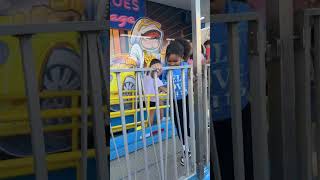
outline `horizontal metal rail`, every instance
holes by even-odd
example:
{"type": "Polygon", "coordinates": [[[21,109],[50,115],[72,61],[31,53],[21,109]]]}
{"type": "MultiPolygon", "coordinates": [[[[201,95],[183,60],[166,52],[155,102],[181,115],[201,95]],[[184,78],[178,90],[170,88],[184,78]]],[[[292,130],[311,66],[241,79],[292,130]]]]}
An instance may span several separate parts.
{"type": "MultiPolygon", "coordinates": [[[[129,72],[144,72],[153,71],[157,69],[151,68],[133,68],[131,69],[110,69],[110,72],[113,73],[129,72]]],[[[163,67],[162,70],[168,70],[183,69],[188,69],[193,67],[189,65],[187,66],[177,66],[163,67]]]]}
{"type": "MultiPolygon", "coordinates": [[[[1,173],[0,175],[0,179],[5,178],[10,178],[20,176],[30,175],[34,173],[33,166],[33,158],[31,157],[26,157],[24,158],[20,158],[5,160],[1,160],[0,163],[0,169],[1,173]]],[[[48,165],[48,170],[51,171],[62,170],[60,169],[76,168],[81,157],[81,152],[79,151],[74,151],[72,152],[64,152],[60,153],[50,154],[46,157],[46,161],[48,165]]],[[[95,150],[93,149],[89,149],[88,152],[88,158],[91,159],[95,157],[95,150]]]]}
{"type": "Polygon", "coordinates": [[[248,12],[250,13],[241,13],[223,14],[211,15],[210,20],[211,23],[235,23],[243,21],[258,21],[259,17],[258,13],[252,12],[248,12]]]}
{"type": "Polygon", "coordinates": [[[78,22],[65,22],[55,23],[37,24],[33,24],[11,25],[0,25],[0,36],[13,35],[24,35],[29,34],[48,33],[71,32],[81,32],[100,31],[109,30],[109,25],[108,21],[103,21],[99,22],[95,21],[80,21],[78,22]]]}

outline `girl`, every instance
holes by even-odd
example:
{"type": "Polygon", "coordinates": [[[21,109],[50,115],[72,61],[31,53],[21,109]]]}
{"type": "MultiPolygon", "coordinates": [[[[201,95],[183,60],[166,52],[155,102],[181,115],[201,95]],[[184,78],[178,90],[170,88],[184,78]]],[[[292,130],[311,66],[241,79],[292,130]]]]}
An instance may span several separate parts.
{"type": "MultiPolygon", "coordinates": [[[[181,69],[174,69],[176,70],[172,70],[174,87],[175,98],[177,101],[177,107],[175,102],[174,104],[174,118],[175,126],[177,129],[178,135],[180,140],[182,140],[183,148],[184,152],[182,158],[181,156],[180,164],[184,166],[184,158],[186,155],[186,150],[188,153],[188,157],[191,157],[191,152],[190,152],[188,147],[186,148],[184,140],[184,134],[183,107],[182,84],[182,78],[181,69]],[[179,128],[179,124],[177,123],[180,123],[180,130],[177,128],[179,128]],[[180,133],[181,130],[181,135],[180,133]]],[[[184,56],[184,48],[182,44],[176,41],[173,41],[168,45],[165,58],[166,58],[166,66],[183,66],[188,65],[183,58],[184,56]]],[[[186,109],[188,113],[188,71],[189,70],[185,69],[185,89],[186,109]]],[[[190,137],[189,119],[189,115],[190,114],[186,113],[187,131],[188,137],[190,137]]],[[[167,79],[167,72],[165,71],[163,75],[163,80],[164,84],[167,84],[168,80],[167,79]]]]}

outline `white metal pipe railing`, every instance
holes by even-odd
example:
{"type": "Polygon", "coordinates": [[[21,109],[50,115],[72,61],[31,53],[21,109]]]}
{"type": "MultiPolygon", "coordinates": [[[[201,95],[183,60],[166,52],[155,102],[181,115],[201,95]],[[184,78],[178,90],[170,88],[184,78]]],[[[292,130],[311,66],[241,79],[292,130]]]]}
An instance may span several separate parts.
{"type": "Polygon", "coordinates": [[[204,169],[205,159],[206,155],[204,154],[206,150],[205,151],[206,143],[202,136],[203,135],[201,130],[205,129],[206,125],[203,116],[202,95],[203,97],[202,90],[202,76],[201,53],[201,39],[198,37],[201,37],[201,1],[197,1],[191,0],[191,11],[192,27],[193,59],[194,57],[193,63],[195,79],[194,107],[194,116],[196,120],[194,126],[195,130],[196,148],[197,153],[196,158],[197,167],[196,165],[197,175],[200,180],[204,177],[204,169]]]}
{"type": "Polygon", "coordinates": [[[312,112],[312,109],[318,109],[320,102],[320,83],[319,79],[320,75],[320,57],[319,53],[320,45],[319,41],[320,37],[320,9],[307,9],[302,12],[298,12],[296,19],[296,28],[297,32],[301,37],[296,46],[295,55],[299,60],[295,63],[296,69],[296,109],[297,131],[298,157],[299,162],[298,167],[300,170],[298,173],[299,179],[315,179],[312,171],[313,167],[313,152],[316,151],[317,155],[317,179],[319,179],[320,167],[319,169],[320,160],[319,156],[320,152],[319,139],[319,118],[320,116],[318,111],[312,112]],[[312,97],[311,86],[312,76],[311,78],[312,66],[314,70],[315,97],[312,97]],[[316,135],[312,136],[312,113],[314,113],[316,129],[316,135]],[[314,43],[312,45],[312,28],[313,30],[314,43]],[[313,137],[315,137],[315,143],[313,145],[313,137]],[[315,54],[313,57],[311,53],[315,54]],[[313,100],[316,103],[312,103],[313,100]],[[312,107],[313,104],[316,107],[312,107]]]}
{"type": "MultiPolygon", "coordinates": [[[[137,163],[136,159],[131,158],[131,152],[133,152],[135,157],[138,151],[137,148],[137,140],[135,136],[134,144],[136,148],[134,152],[128,148],[128,137],[131,133],[127,133],[126,124],[126,116],[124,108],[123,94],[120,73],[131,71],[136,73],[136,90],[134,99],[139,102],[135,102],[135,104],[139,104],[140,108],[135,105],[136,112],[139,109],[142,129],[141,128],[142,133],[144,164],[144,171],[145,173],[143,177],[152,179],[159,173],[160,179],[167,179],[173,176],[176,179],[189,177],[195,174],[195,158],[194,156],[191,160],[191,167],[190,169],[189,157],[185,156],[185,174],[181,174],[182,172],[178,171],[177,154],[182,147],[178,149],[177,148],[175,128],[177,128],[177,132],[182,130],[175,126],[175,117],[179,117],[179,107],[173,101],[177,102],[176,93],[175,95],[176,87],[172,71],[177,70],[181,71],[182,79],[182,97],[182,109],[183,119],[181,119],[183,123],[180,127],[183,128],[184,132],[180,137],[181,143],[183,138],[186,145],[186,153],[189,149],[189,142],[191,137],[191,153],[195,156],[195,151],[194,124],[194,118],[190,117],[187,121],[187,105],[186,78],[188,78],[188,101],[192,103],[194,99],[189,97],[193,94],[192,69],[190,66],[183,66],[179,67],[164,67],[163,70],[168,72],[166,73],[167,80],[167,95],[163,96],[168,98],[163,101],[167,103],[165,108],[166,112],[166,116],[163,121],[160,118],[160,95],[156,90],[154,96],[155,96],[156,124],[158,143],[147,144],[146,131],[148,129],[153,141],[154,138],[152,130],[152,126],[148,128],[144,125],[146,121],[150,126],[150,118],[148,106],[148,101],[144,89],[143,78],[142,78],[145,72],[152,72],[155,70],[150,68],[126,69],[112,69],[110,73],[116,73],[118,85],[118,91],[122,129],[122,134],[121,138],[124,138],[125,156],[125,162],[127,169],[127,175],[128,179],[132,179],[132,175],[133,173],[136,180],[137,176],[137,168],[132,172],[131,163],[137,163]],[[158,166],[158,172],[152,171],[150,169],[150,162],[152,158],[148,152],[149,148],[153,148],[156,160],[156,165],[160,164],[160,169],[158,166]],[[169,147],[168,143],[169,141],[169,124],[172,128],[172,135],[173,163],[168,163],[169,147]],[[191,125],[190,130],[190,139],[188,136],[188,120],[191,125]],[[162,133],[162,125],[165,125],[165,134],[162,133]],[[147,115],[147,120],[144,114],[146,109],[147,115]],[[163,150],[163,143],[167,144],[163,150]],[[158,148],[155,150],[156,144],[158,148]],[[169,174],[170,171],[174,174],[169,174]],[[145,108],[142,106],[145,104],[145,108]]],[[[194,110],[192,104],[190,104],[188,113],[192,116],[194,110]]],[[[138,133],[136,117],[134,117],[136,126],[134,134],[138,133]]],[[[153,86],[158,88],[158,83],[154,79],[153,86]]],[[[156,78],[158,74],[154,74],[156,78]]]]}
{"type": "Polygon", "coordinates": [[[209,132],[209,128],[208,128],[210,117],[209,112],[210,106],[209,108],[210,102],[210,93],[209,95],[210,87],[210,80],[209,82],[210,75],[207,74],[210,72],[210,64],[206,64],[203,68],[204,72],[203,73],[203,86],[204,84],[203,91],[203,98],[204,108],[205,122],[207,126],[205,128],[205,133],[206,151],[206,164],[209,164],[210,160],[210,149],[209,132]]]}
{"type": "Polygon", "coordinates": [[[126,122],[125,118],[124,105],[122,89],[122,85],[119,71],[118,73],[116,73],[118,89],[119,98],[120,108],[121,120],[122,128],[122,132],[124,140],[125,153],[126,165],[128,175],[128,179],[131,180],[131,171],[130,162],[129,153],[128,144],[127,135],[126,122]]]}
{"type": "Polygon", "coordinates": [[[229,42],[230,52],[229,50],[230,73],[230,83],[231,105],[232,129],[232,135],[233,153],[234,165],[235,177],[239,180],[245,180],[244,161],[243,142],[242,119],[241,105],[240,84],[240,76],[239,53],[240,55],[239,48],[239,40],[238,27],[238,23],[228,23],[229,38],[230,36],[229,42]]]}
{"type": "Polygon", "coordinates": [[[319,112],[320,106],[320,40],[319,42],[320,36],[320,19],[318,15],[316,22],[315,20],[314,30],[315,34],[314,33],[315,44],[314,53],[315,51],[314,62],[314,79],[316,88],[315,89],[315,109],[318,110],[314,113],[316,113],[314,117],[316,118],[316,133],[315,138],[316,136],[316,142],[315,147],[317,154],[317,170],[318,180],[320,179],[320,141],[319,143],[320,135],[320,110],[319,112]]]}
{"type": "Polygon", "coordinates": [[[88,59],[87,38],[86,36],[82,36],[81,40],[82,66],[82,77],[81,100],[81,165],[80,169],[81,173],[81,180],[86,180],[87,178],[87,158],[88,138],[87,140],[88,134],[88,116],[87,112],[88,108],[88,100],[87,96],[88,90],[88,67],[87,69],[88,59]]]}
{"type": "Polygon", "coordinates": [[[20,48],[21,50],[25,82],[26,92],[28,99],[28,112],[30,121],[31,135],[32,148],[34,160],[34,170],[37,180],[44,180],[48,179],[47,167],[45,157],[46,157],[44,141],[43,126],[40,115],[40,101],[38,89],[38,85],[35,76],[36,76],[34,59],[32,51],[32,45],[31,41],[32,37],[31,35],[23,35],[19,37],[20,41],[20,48]]]}
{"type": "MultiPolygon", "coordinates": [[[[144,151],[145,169],[146,171],[146,178],[149,179],[148,159],[147,152],[146,136],[145,129],[145,125],[144,120],[145,122],[143,107],[142,90],[142,78],[140,73],[138,73],[137,76],[139,97],[140,113],[140,117],[142,128],[143,147],[144,151]]],[[[118,88],[122,88],[122,86],[118,86],[118,88]]]]}

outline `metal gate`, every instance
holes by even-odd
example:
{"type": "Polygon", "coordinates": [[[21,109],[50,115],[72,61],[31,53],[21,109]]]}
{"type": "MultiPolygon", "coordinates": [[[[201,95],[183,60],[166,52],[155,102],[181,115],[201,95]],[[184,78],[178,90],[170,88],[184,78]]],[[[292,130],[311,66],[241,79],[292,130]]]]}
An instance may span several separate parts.
{"type": "MultiPolygon", "coordinates": [[[[105,58],[101,52],[102,48],[98,36],[101,31],[108,31],[107,21],[101,19],[105,16],[97,17],[90,16],[91,21],[43,24],[35,24],[13,25],[0,26],[0,36],[11,36],[17,38],[19,41],[25,81],[26,97],[21,97],[27,101],[28,112],[10,113],[0,114],[0,126],[2,129],[0,136],[14,136],[18,134],[27,134],[31,132],[32,151],[33,157],[20,158],[16,158],[0,161],[1,178],[6,178],[34,174],[37,180],[44,180],[48,179],[48,170],[54,170],[68,168],[72,167],[77,169],[77,177],[83,179],[87,179],[88,166],[87,165],[87,160],[89,156],[95,156],[97,179],[103,180],[109,178],[109,168],[107,152],[105,132],[106,121],[106,109],[103,105],[102,99],[102,89],[103,83],[107,83],[107,79],[102,80],[102,76],[107,77],[108,72],[105,72],[105,58]],[[81,75],[82,89],[81,94],[76,92],[54,93],[48,93],[44,92],[39,95],[39,87],[37,81],[32,43],[33,34],[46,33],[55,33],[57,32],[78,32],[81,36],[81,43],[82,77],[81,75]],[[72,140],[74,147],[71,152],[62,152],[47,155],[45,151],[44,132],[61,131],[61,130],[72,129],[72,140]],[[59,96],[73,96],[73,102],[79,102],[79,97],[81,97],[81,107],[76,106],[79,103],[73,103],[73,108],[69,109],[49,110],[44,111],[40,109],[40,98],[52,98],[59,96]],[[56,125],[44,127],[43,125],[45,118],[67,117],[73,116],[72,124],[56,125]],[[88,135],[87,128],[91,124],[94,132],[94,143],[95,149],[88,151],[87,146],[88,141],[87,137],[88,135]],[[78,129],[81,128],[81,150],[78,149],[78,129]],[[89,115],[92,115],[93,119],[92,123],[87,123],[89,115]],[[89,93],[91,97],[90,106],[88,104],[88,97],[89,93]],[[77,119],[81,115],[81,124],[77,119]]],[[[98,8],[98,15],[104,14],[104,8],[98,8]]],[[[100,1],[101,7],[105,7],[105,1],[100,1]]]]}
{"type": "MultiPolygon", "coordinates": [[[[254,179],[259,180],[269,180],[269,161],[268,154],[267,131],[266,94],[266,83],[265,50],[265,34],[263,21],[257,13],[235,13],[233,14],[223,14],[211,15],[211,23],[217,23],[222,22],[227,24],[229,41],[229,52],[228,57],[230,69],[230,86],[232,126],[232,130],[234,166],[235,180],[244,180],[245,176],[244,165],[243,140],[241,108],[240,81],[239,50],[239,43],[238,24],[243,21],[248,21],[249,25],[249,35],[248,39],[249,45],[249,63],[250,85],[251,116],[252,122],[252,135],[254,174],[254,179]]],[[[211,115],[210,137],[211,143],[210,147],[211,155],[211,161],[212,171],[214,175],[214,179],[221,179],[220,175],[219,160],[216,146],[213,126],[212,121],[212,113],[211,115]]],[[[210,93],[212,94],[214,90],[212,83],[211,84],[210,93]]],[[[213,112],[213,106],[211,106],[209,111],[213,112]]],[[[211,80],[213,74],[211,69],[211,80]]],[[[212,95],[211,97],[211,102],[213,102],[212,95]]]]}
{"type": "MultiPolygon", "coordinates": [[[[115,137],[114,132],[110,130],[111,136],[110,140],[111,150],[115,152],[115,156],[111,162],[111,179],[177,179],[193,177],[196,173],[196,163],[195,159],[196,155],[195,142],[194,114],[193,99],[193,80],[192,69],[189,65],[185,67],[166,67],[162,70],[166,71],[167,83],[166,87],[167,91],[165,94],[161,94],[156,91],[155,95],[150,95],[146,94],[147,85],[142,82],[147,73],[153,72],[156,70],[147,68],[139,69],[123,69],[111,70],[111,72],[116,73],[118,88],[118,93],[120,109],[118,113],[121,120],[121,128],[122,132],[120,136],[115,137]],[[180,120],[173,114],[179,114],[177,98],[173,76],[173,70],[181,70],[182,84],[182,104],[183,124],[180,124],[180,120]],[[135,72],[136,82],[136,90],[128,94],[122,91],[121,73],[126,72],[131,72],[135,72]],[[192,158],[183,156],[185,165],[181,166],[178,159],[183,155],[183,151],[181,141],[177,138],[178,136],[184,139],[186,148],[190,150],[192,158]],[[129,127],[128,122],[128,117],[132,110],[134,113],[133,127],[129,127]],[[151,111],[155,111],[155,125],[151,125],[151,111]],[[132,109],[125,109],[125,103],[133,103],[132,109]],[[150,106],[150,98],[154,98],[156,102],[154,107],[150,106]],[[187,123],[190,127],[190,138],[187,134],[187,123]],[[161,120],[161,110],[164,110],[164,116],[161,120]],[[174,123],[177,119],[178,128],[174,123]],[[128,132],[128,128],[133,131],[128,132]]],[[[149,86],[159,87],[155,79],[149,86]]]]}

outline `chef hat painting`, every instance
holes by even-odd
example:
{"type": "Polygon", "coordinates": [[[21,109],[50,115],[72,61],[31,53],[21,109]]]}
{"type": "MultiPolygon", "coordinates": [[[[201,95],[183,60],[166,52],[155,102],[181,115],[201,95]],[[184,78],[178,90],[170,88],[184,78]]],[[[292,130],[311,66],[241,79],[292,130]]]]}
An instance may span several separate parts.
{"type": "Polygon", "coordinates": [[[163,33],[161,29],[161,24],[148,18],[145,18],[145,17],[138,20],[133,27],[130,41],[132,45],[136,44],[140,44],[141,46],[144,50],[151,52],[159,52],[162,44],[163,38],[163,33]],[[141,43],[142,38],[147,39],[153,40],[157,40],[157,45],[155,46],[150,47],[146,47],[142,44],[139,43],[141,43]]]}

